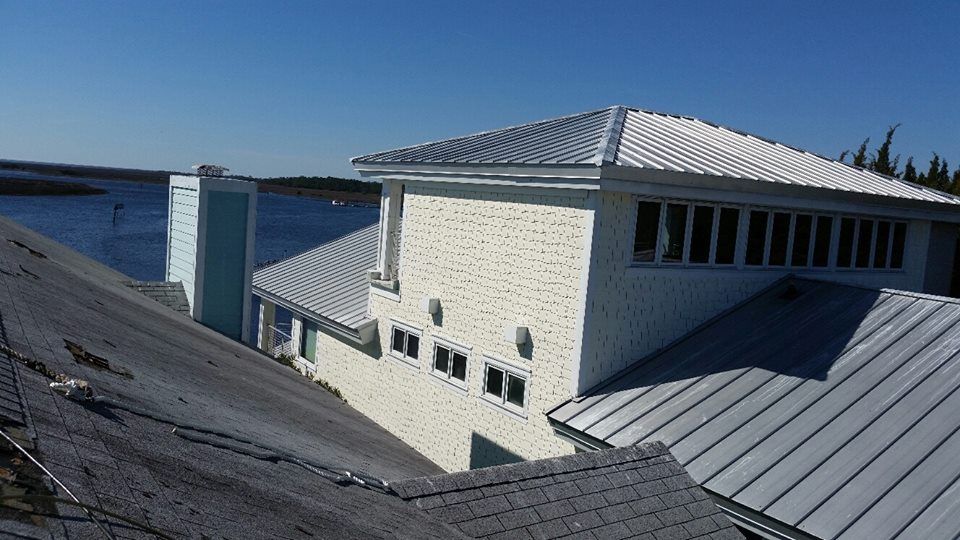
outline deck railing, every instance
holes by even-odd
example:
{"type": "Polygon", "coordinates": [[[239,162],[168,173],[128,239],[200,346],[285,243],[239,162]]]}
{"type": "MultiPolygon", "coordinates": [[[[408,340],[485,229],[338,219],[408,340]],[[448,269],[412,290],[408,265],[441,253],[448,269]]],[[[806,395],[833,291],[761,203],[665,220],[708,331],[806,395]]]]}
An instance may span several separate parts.
{"type": "Polygon", "coordinates": [[[271,325],[267,327],[267,336],[268,351],[275,357],[284,356],[293,356],[294,351],[293,342],[291,335],[271,325]]]}

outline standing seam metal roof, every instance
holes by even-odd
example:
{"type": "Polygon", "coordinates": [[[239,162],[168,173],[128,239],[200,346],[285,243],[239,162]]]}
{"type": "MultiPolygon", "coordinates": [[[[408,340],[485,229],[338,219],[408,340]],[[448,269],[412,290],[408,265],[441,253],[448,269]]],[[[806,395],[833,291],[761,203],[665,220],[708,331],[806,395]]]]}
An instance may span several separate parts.
{"type": "Polygon", "coordinates": [[[379,229],[379,224],[374,224],[300,254],[254,271],[253,284],[255,288],[285,300],[307,311],[354,329],[367,319],[368,283],[365,272],[376,267],[379,229]]]}
{"type": "Polygon", "coordinates": [[[618,106],[357,157],[352,160],[355,164],[380,164],[397,163],[420,164],[555,165],[615,165],[800,186],[947,204],[960,204],[960,198],[915,184],[849,165],[773,141],[694,118],[618,106]]]}
{"type": "Polygon", "coordinates": [[[956,537],[960,532],[960,463],[955,459],[960,450],[960,306],[956,300],[885,290],[881,291],[791,278],[783,281],[618,376],[580,400],[566,402],[548,413],[551,421],[616,447],[661,439],[696,481],[712,492],[818,538],[864,539],[956,537]]]}

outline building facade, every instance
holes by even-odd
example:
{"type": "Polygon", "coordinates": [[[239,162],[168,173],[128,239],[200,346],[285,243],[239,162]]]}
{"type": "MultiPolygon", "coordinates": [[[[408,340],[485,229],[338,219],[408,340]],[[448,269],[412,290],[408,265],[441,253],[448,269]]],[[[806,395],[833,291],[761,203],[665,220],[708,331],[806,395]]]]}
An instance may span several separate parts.
{"type": "Polygon", "coordinates": [[[950,292],[960,201],[952,197],[689,118],[612,107],[598,111],[356,158],[358,172],[383,181],[382,215],[375,231],[338,240],[340,248],[304,255],[295,265],[284,261],[254,274],[254,292],[261,297],[261,347],[272,350],[276,340],[268,337],[274,303],[295,313],[288,340],[303,371],[338,388],[349,403],[449,471],[571,453],[575,446],[556,436],[544,413],[562,402],[579,396],[788,274],[858,285],[941,294],[950,292]],[[316,297],[335,299],[320,306],[316,297]]]}

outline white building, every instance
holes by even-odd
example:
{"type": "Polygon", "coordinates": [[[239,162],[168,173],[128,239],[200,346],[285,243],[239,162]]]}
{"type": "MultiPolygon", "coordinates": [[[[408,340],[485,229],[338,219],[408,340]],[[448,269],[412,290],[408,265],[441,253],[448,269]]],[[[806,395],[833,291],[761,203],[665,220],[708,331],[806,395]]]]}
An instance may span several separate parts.
{"type": "Polygon", "coordinates": [[[616,107],[354,158],[353,163],[362,175],[383,180],[380,224],[254,273],[254,293],[261,296],[261,347],[271,349],[274,303],[295,312],[292,338],[303,370],[339,389],[349,403],[449,471],[513,460],[548,457],[573,452],[573,444],[556,436],[545,412],[580,395],[788,274],[838,282],[938,294],[949,294],[960,213],[960,199],[700,120],[616,107]]]}

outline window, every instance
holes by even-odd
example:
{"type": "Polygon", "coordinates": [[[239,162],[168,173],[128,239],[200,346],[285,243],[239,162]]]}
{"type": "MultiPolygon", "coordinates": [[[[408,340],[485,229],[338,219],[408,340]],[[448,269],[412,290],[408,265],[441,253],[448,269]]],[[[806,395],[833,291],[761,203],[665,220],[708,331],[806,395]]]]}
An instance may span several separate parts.
{"type": "Polygon", "coordinates": [[[885,268],[887,267],[891,225],[890,221],[879,221],[877,225],[877,230],[874,251],[874,259],[873,268],[885,268]]]}
{"type": "Polygon", "coordinates": [[[315,323],[305,320],[301,323],[299,352],[299,356],[310,363],[316,363],[317,326],[315,323]]]}
{"type": "Polygon", "coordinates": [[[900,222],[894,224],[892,246],[890,260],[890,267],[896,269],[901,269],[903,266],[904,252],[905,248],[906,230],[907,226],[906,223],[900,222]]]}
{"type": "Polygon", "coordinates": [[[391,348],[391,355],[409,361],[417,362],[419,356],[420,333],[410,328],[400,326],[395,324],[392,329],[391,348]]]}
{"type": "Polygon", "coordinates": [[[459,387],[466,388],[467,366],[468,356],[465,351],[459,350],[444,343],[435,343],[434,350],[434,355],[432,367],[432,373],[436,376],[459,387]]]}
{"type": "Polygon", "coordinates": [[[771,235],[769,259],[768,265],[772,266],[786,266],[790,232],[791,215],[789,213],[777,212],[773,215],[771,235]]]}
{"type": "Polygon", "coordinates": [[[519,369],[492,359],[487,359],[484,368],[483,399],[514,413],[525,416],[526,403],[529,374],[524,372],[519,369]]]}
{"type": "Polygon", "coordinates": [[[696,205],[694,209],[690,243],[689,263],[698,264],[708,264],[710,261],[710,252],[713,235],[714,207],[696,205]]]}
{"type": "Polygon", "coordinates": [[[665,263],[682,263],[684,256],[684,246],[688,208],[686,204],[671,204],[666,204],[666,212],[661,243],[661,261],[665,263]]]}
{"type": "Polygon", "coordinates": [[[791,260],[791,266],[796,267],[804,267],[808,266],[808,261],[813,220],[813,216],[805,214],[797,214],[794,219],[793,238],[793,244],[791,260]]]}
{"type": "Polygon", "coordinates": [[[821,268],[829,266],[830,246],[831,246],[833,227],[833,218],[829,216],[818,216],[816,222],[816,230],[813,254],[813,266],[821,268]]]}
{"type": "Polygon", "coordinates": [[[767,224],[769,213],[765,211],[751,211],[748,228],[746,257],[745,264],[753,266],[762,266],[764,261],[764,252],[766,240],[767,224]]]}
{"type": "Polygon", "coordinates": [[[715,260],[716,264],[721,265],[735,264],[736,249],[739,226],[740,214],[740,210],[736,208],[725,207],[721,207],[719,216],[715,260]]]}
{"type": "Polygon", "coordinates": [[[633,261],[638,262],[652,262],[655,260],[656,248],[656,244],[660,222],[661,202],[639,201],[638,206],[637,221],[634,245],[633,261]]]}
{"type": "Polygon", "coordinates": [[[856,225],[856,219],[847,217],[841,219],[840,226],[838,255],[837,256],[837,266],[843,268],[849,268],[852,263],[853,248],[856,225]]]}
{"type": "Polygon", "coordinates": [[[870,263],[871,249],[873,241],[874,223],[872,220],[868,220],[860,219],[859,225],[856,254],[856,260],[855,264],[857,268],[870,268],[870,263]]]}

